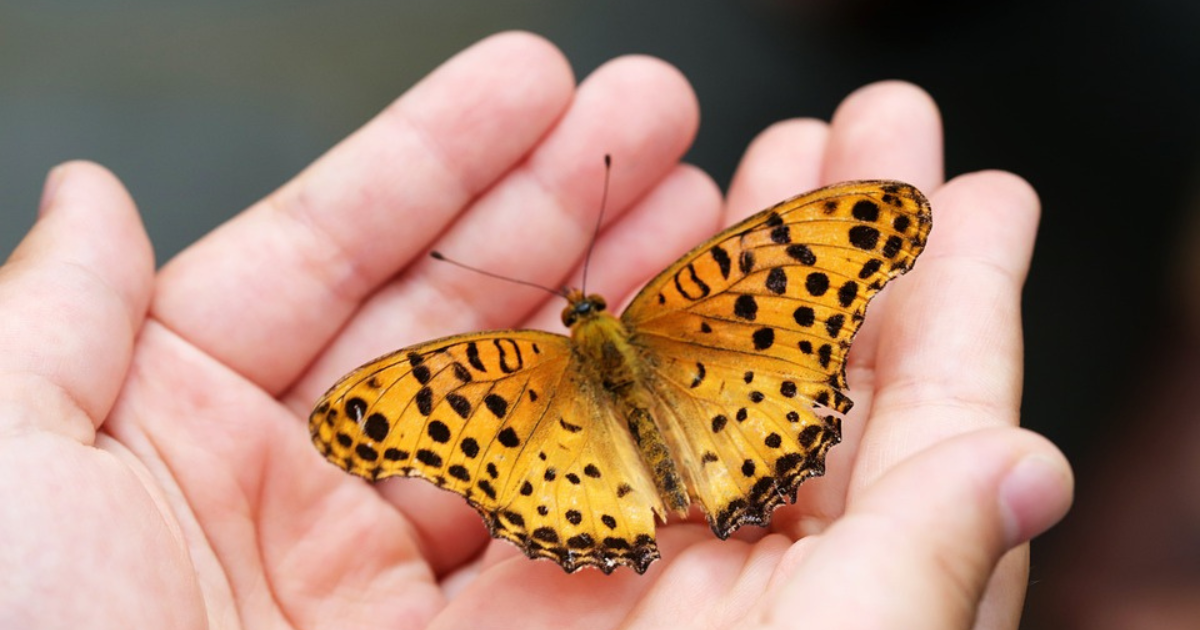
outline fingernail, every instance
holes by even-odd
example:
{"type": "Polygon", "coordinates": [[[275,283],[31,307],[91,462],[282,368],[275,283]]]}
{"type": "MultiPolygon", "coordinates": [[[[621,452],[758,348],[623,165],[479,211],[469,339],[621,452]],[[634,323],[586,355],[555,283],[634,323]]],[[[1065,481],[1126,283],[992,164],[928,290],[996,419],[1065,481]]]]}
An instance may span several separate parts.
{"type": "Polygon", "coordinates": [[[1009,547],[1022,543],[1047,530],[1061,519],[1070,507],[1072,482],[1069,471],[1064,471],[1061,462],[1039,454],[1026,456],[1013,466],[999,487],[1001,510],[1004,520],[1006,542],[1009,547]]]}
{"type": "Polygon", "coordinates": [[[64,175],[64,169],[62,165],[58,165],[50,170],[45,180],[38,211],[39,215],[44,214],[48,208],[52,205],[64,175]]]}

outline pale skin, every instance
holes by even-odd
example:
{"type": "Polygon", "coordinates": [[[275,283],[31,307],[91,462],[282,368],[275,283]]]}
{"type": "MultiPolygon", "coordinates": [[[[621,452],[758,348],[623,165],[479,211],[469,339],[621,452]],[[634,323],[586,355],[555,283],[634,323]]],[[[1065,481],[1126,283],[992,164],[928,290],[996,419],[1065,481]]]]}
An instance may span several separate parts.
{"type": "Polygon", "coordinates": [[[132,199],[113,175],[93,163],[67,163],[51,172],[37,223],[0,272],[0,563],[0,627],[221,628],[596,627],[1016,628],[1027,578],[1027,540],[1057,523],[1070,505],[1073,477],[1056,447],[1018,425],[1022,370],[1020,298],[1039,214],[1036,194],[1015,175],[987,171],[943,181],[940,119],[933,100],[912,85],[882,82],[850,94],[831,121],[791,120],[770,127],[750,145],[725,197],[702,171],[678,162],[696,134],[699,106],[684,77],[661,61],[638,56],[613,60],[577,85],[561,52],[530,34],[505,34],[485,40],[451,60],[291,181],[185,251],[158,271],[132,199]],[[591,569],[569,576],[551,562],[527,560],[514,546],[492,540],[463,499],[413,479],[373,486],[326,463],[310,445],[305,420],[314,401],[342,373],[383,352],[452,332],[530,326],[559,331],[560,299],[465,272],[425,256],[431,247],[497,273],[552,285],[577,282],[599,199],[604,152],[615,159],[605,226],[592,257],[588,289],[620,305],[652,274],[723,226],[777,201],[829,182],[867,178],[903,179],[926,191],[934,207],[934,230],[917,267],[874,301],[851,356],[848,376],[855,405],[825,476],[802,486],[797,504],[777,511],[771,527],[719,542],[701,521],[659,528],[663,558],[642,577],[624,568],[609,577],[591,569]]]}

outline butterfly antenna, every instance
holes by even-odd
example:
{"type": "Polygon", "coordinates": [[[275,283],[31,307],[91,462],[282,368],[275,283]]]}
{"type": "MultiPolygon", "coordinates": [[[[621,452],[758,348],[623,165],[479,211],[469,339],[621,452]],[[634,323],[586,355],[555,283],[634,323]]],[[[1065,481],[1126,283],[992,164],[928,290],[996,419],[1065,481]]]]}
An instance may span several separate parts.
{"type": "Polygon", "coordinates": [[[494,273],[462,263],[458,261],[448,258],[438,251],[435,250],[430,252],[430,256],[436,260],[443,261],[467,270],[489,277],[539,289],[560,297],[566,297],[566,290],[555,290],[533,282],[513,278],[494,273]]]}
{"type": "Polygon", "coordinates": [[[609,188],[611,169],[611,154],[604,154],[605,175],[600,210],[598,214],[594,228],[592,237],[587,250],[583,266],[581,291],[586,295],[587,279],[590,261],[598,236],[602,223],[604,212],[606,207],[609,188]]]}

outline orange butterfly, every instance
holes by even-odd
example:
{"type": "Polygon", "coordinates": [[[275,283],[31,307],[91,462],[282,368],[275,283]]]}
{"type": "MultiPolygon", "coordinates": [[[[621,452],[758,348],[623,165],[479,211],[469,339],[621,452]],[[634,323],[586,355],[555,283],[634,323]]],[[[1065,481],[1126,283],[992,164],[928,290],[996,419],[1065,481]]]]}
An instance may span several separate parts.
{"type": "Polygon", "coordinates": [[[319,401],[308,422],[313,442],[324,456],[349,472],[373,480],[395,475],[421,477],[462,496],[480,513],[493,536],[513,542],[532,558],[550,558],[570,572],[589,565],[608,573],[623,564],[641,573],[658,557],[654,520],[699,504],[716,536],[724,538],[743,524],[766,525],[774,508],[794,498],[801,481],[824,473],[826,452],[841,439],[839,414],[848,411],[844,361],[871,298],[891,279],[911,269],[932,227],[929,203],[913,186],[893,181],[859,181],[835,185],[793,198],[754,215],[697,246],[647,284],[618,319],[607,313],[604,298],[571,290],[562,317],[571,337],[531,330],[509,330],[458,335],[411,346],[372,361],[342,378],[319,401]]]}

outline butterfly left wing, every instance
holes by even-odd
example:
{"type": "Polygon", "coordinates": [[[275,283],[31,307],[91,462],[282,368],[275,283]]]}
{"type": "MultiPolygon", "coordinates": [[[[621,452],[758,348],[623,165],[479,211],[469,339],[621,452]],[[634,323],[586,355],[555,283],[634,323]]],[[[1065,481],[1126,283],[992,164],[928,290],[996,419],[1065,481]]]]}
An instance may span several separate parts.
{"type": "Polygon", "coordinates": [[[600,404],[592,384],[583,377],[568,337],[535,331],[502,331],[449,337],[404,349],[366,364],[340,380],[318,402],[308,421],[313,443],[326,458],[351,473],[373,480],[395,475],[420,477],[461,496],[480,513],[493,536],[511,541],[531,557],[552,559],[569,572],[592,565],[607,573],[622,564],[642,573],[659,554],[653,537],[655,512],[666,512],[624,426],[614,418],[613,406],[600,404]]]}
{"type": "Polygon", "coordinates": [[[863,181],[836,185],[785,201],[726,230],[691,251],[644,287],[622,316],[654,377],[649,379],[659,402],[655,414],[694,497],[702,504],[715,533],[723,538],[743,524],[765,524],[776,506],[794,498],[797,486],[806,478],[824,473],[825,452],[841,438],[838,417],[814,409],[848,412],[852,403],[845,395],[844,360],[870,300],[890,279],[907,271],[922,250],[932,223],[928,203],[916,188],[894,181],[863,181]]]}

